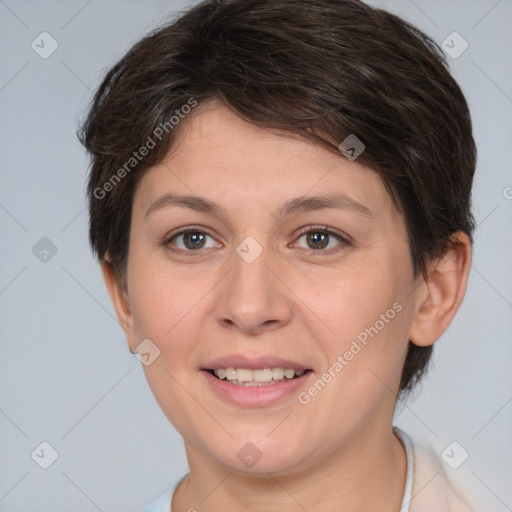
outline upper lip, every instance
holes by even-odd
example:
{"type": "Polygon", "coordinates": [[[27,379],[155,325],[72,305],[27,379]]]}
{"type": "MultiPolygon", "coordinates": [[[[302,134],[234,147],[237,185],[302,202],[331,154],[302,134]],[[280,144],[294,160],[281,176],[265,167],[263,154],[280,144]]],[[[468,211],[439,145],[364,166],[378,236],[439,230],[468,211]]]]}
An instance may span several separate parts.
{"type": "Polygon", "coordinates": [[[228,356],[217,358],[207,363],[202,369],[213,370],[220,368],[226,368],[230,367],[235,368],[253,369],[272,368],[276,368],[293,369],[297,371],[311,369],[297,362],[278,357],[268,356],[263,356],[255,358],[251,358],[241,355],[232,355],[228,356]]]}

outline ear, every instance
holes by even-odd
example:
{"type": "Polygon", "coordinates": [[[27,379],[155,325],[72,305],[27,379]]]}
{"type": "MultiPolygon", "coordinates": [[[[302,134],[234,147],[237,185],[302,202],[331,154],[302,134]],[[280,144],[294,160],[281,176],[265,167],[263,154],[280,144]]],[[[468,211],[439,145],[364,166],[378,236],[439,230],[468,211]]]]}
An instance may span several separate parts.
{"type": "Polygon", "coordinates": [[[114,267],[110,260],[108,253],[107,253],[101,263],[101,268],[104,280],[112,302],[115,309],[117,318],[120,325],[124,330],[129,346],[135,346],[131,343],[133,336],[133,319],[127,290],[122,288],[116,277],[114,267]]]}
{"type": "Polygon", "coordinates": [[[425,346],[432,345],[445,331],[454,317],[464,297],[471,265],[472,247],[468,235],[462,232],[456,232],[451,237],[452,243],[446,253],[439,259],[435,261],[429,270],[427,278],[422,277],[419,285],[415,290],[415,306],[416,310],[409,334],[409,338],[412,343],[419,346],[425,346]]]}

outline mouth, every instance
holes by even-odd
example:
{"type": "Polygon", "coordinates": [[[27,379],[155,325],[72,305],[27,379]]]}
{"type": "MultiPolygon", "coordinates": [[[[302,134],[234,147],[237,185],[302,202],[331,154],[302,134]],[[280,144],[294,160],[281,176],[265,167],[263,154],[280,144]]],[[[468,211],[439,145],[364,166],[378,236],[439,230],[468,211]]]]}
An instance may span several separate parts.
{"type": "Polygon", "coordinates": [[[245,354],[232,354],[214,359],[204,363],[200,369],[207,387],[218,398],[225,403],[245,408],[255,408],[268,407],[289,400],[307,386],[315,373],[313,369],[291,359],[270,355],[264,355],[249,357],[245,354]]]}
{"type": "Polygon", "coordinates": [[[310,369],[299,368],[295,369],[273,366],[258,368],[238,368],[226,366],[228,367],[204,368],[200,372],[205,378],[205,384],[221,401],[237,407],[248,408],[266,408],[296,397],[300,390],[308,386],[314,372],[310,369]]]}
{"type": "Polygon", "coordinates": [[[287,382],[292,380],[296,380],[301,378],[312,371],[311,369],[296,369],[279,367],[257,368],[259,369],[241,368],[227,367],[225,368],[203,369],[215,378],[228,384],[236,386],[252,387],[269,386],[287,382]]]}

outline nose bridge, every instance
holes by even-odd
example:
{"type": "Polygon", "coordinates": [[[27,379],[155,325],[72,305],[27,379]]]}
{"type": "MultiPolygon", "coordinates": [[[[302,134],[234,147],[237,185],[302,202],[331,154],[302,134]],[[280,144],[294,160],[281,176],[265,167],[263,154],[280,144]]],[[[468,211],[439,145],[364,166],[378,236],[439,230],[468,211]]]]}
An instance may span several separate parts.
{"type": "Polygon", "coordinates": [[[233,282],[231,286],[233,294],[242,292],[241,300],[249,291],[256,299],[258,294],[269,295],[272,289],[268,280],[273,276],[268,267],[271,265],[269,248],[265,248],[257,242],[255,238],[249,236],[240,243],[236,248],[233,257],[234,272],[232,278],[233,282]]]}
{"type": "Polygon", "coordinates": [[[231,259],[232,269],[223,285],[223,289],[216,306],[216,313],[220,322],[236,326],[241,330],[248,332],[255,332],[285,324],[289,321],[291,313],[289,301],[285,291],[274,274],[276,270],[269,270],[277,264],[273,259],[270,250],[258,242],[255,237],[248,236],[236,247],[231,259]]]}

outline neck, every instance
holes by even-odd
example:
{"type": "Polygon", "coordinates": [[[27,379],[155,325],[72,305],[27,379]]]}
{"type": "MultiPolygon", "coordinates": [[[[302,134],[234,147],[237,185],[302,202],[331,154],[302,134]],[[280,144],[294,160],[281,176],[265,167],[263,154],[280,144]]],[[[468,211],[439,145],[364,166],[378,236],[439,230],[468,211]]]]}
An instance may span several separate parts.
{"type": "Polygon", "coordinates": [[[196,509],[202,512],[226,511],[233,512],[243,509],[249,512],[273,512],[278,509],[282,512],[295,512],[299,510],[321,510],[325,512],[358,512],[363,509],[379,512],[399,512],[403,497],[406,474],[406,458],[403,446],[391,429],[376,436],[363,433],[351,442],[349,448],[344,447],[333,451],[328,459],[323,458],[320,464],[277,476],[266,472],[256,476],[248,476],[231,470],[206,457],[203,453],[186,443],[190,472],[174,493],[172,505],[173,512],[178,512],[196,509]]]}

